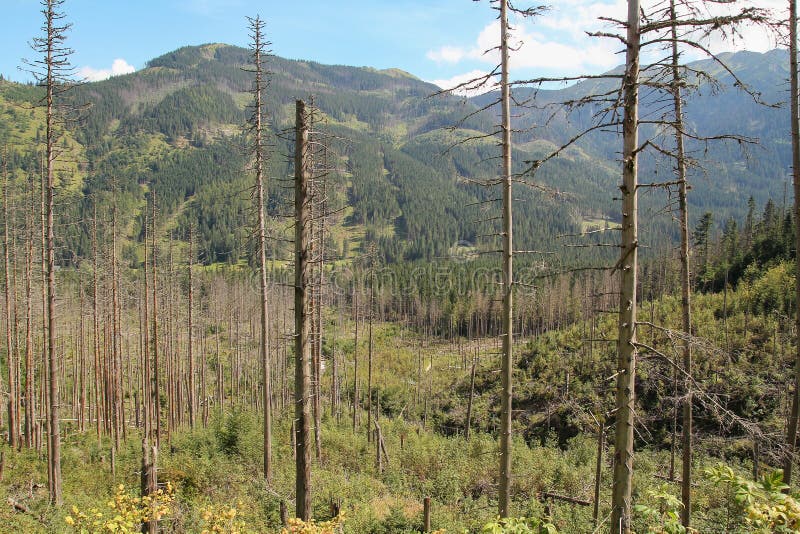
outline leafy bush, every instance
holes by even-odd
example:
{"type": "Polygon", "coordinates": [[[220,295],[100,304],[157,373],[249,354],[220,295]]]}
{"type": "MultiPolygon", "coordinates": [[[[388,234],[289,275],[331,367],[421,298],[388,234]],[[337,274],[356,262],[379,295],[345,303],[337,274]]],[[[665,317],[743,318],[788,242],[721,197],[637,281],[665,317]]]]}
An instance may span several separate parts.
{"type": "Polygon", "coordinates": [[[648,534],[684,534],[688,532],[697,532],[693,529],[688,529],[682,525],[680,517],[680,511],[683,505],[678,497],[669,492],[669,488],[666,484],[660,487],[661,488],[648,490],[647,495],[657,503],[657,508],[644,504],[637,504],[634,508],[634,512],[646,523],[648,534]]]}
{"type": "Polygon", "coordinates": [[[151,521],[159,521],[170,513],[174,500],[174,490],[168,482],[166,488],[158,490],[150,496],[136,497],[126,492],[124,485],[120,484],[117,488],[113,499],[107,503],[108,510],[100,511],[95,508],[83,512],[76,506],[72,506],[72,514],[65,517],[64,522],[75,532],[82,534],[98,534],[108,532],[124,534],[131,534],[139,532],[142,524],[151,521]]]}
{"type": "Polygon", "coordinates": [[[516,518],[510,517],[497,520],[484,525],[482,532],[489,534],[557,534],[558,532],[554,525],[546,521],[534,518],[516,518]]]}
{"type": "Polygon", "coordinates": [[[318,523],[311,519],[307,523],[297,518],[293,518],[288,521],[289,525],[280,532],[283,534],[341,534],[343,531],[344,516],[341,514],[332,520],[318,523]]]}
{"type": "Polygon", "coordinates": [[[213,534],[217,533],[234,534],[243,534],[248,531],[246,523],[239,517],[237,508],[227,506],[213,505],[209,505],[201,508],[202,529],[200,534],[213,534]]]}
{"type": "Polygon", "coordinates": [[[731,467],[721,464],[714,468],[708,469],[706,473],[712,481],[730,486],[735,490],[734,499],[743,516],[743,526],[745,532],[766,533],[776,532],[781,533],[796,532],[800,531],[800,502],[797,494],[783,493],[790,488],[782,480],[782,471],[778,470],[765,474],[760,481],[749,480],[737,475],[731,467]]]}
{"type": "Polygon", "coordinates": [[[252,420],[250,415],[242,410],[238,409],[223,418],[214,432],[216,436],[220,450],[230,456],[244,454],[244,435],[252,429],[252,420]]]}

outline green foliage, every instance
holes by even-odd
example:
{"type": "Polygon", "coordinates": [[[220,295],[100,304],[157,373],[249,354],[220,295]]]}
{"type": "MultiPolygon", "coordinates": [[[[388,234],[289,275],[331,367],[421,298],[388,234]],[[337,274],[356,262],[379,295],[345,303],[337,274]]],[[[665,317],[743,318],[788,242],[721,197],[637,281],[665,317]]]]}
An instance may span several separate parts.
{"type": "Polygon", "coordinates": [[[511,517],[504,518],[485,524],[481,532],[488,534],[556,534],[559,532],[554,525],[546,521],[533,518],[516,518],[511,517]]]}
{"type": "MultiPolygon", "coordinates": [[[[157,191],[162,229],[177,230],[176,238],[186,240],[189,226],[194,226],[199,262],[236,264],[251,257],[249,181],[242,133],[252,76],[242,68],[251,60],[246,49],[219,44],[185,47],[152,60],[146,70],[75,88],[73,100],[93,104],[84,121],[67,132],[76,153],[71,160],[87,162],[65,168],[65,189],[59,193],[57,260],[64,267],[90,257],[89,220],[96,200],[104,222],[108,222],[112,200],[120,223],[120,247],[132,252],[142,240],[142,209],[149,190],[157,191]]],[[[498,229],[475,220],[492,220],[496,192],[477,184],[495,177],[496,148],[490,138],[459,145],[467,136],[483,136],[496,122],[491,109],[469,116],[460,132],[440,131],[487,104],[488,94],[465,101],[452,97],[425,98],[438,89],[405,73],[272,58],[267,62],[272,74],[266,105],[273,150],[268,169],[269,212],[273,217],[287,212],[287,189],[282,181],[292,174],[285,156],[291,153],[291,141],[276,135],[292,125],[294,96],[313,93],[328,132],[347,140],[332,165],[346,171],[333,178],[337,206],[330,211],[348,214],[334,221],[337,253],[356,255],[364,241],[374,241],[386,263],[445,258],[456,243],[467,240],[479,252],[498,248],[490,237],[498,229]]],[[[520,249],[551,249],[552,234],[578,234],[590,220],[614,227],[615,220],[608,193],[616,187],[615,135],[591,135],[528,178],[553,194],[532,187],[515,188],[515,237],[520,249]]],[[[762,140],[763,151],[745,160],[734,147],[710,147],[714,161],[707,165],[715,180],[693,175],[692,213],[712,212],[719,223],[745,214],[744,194],[751,193],[759,203],[780,195],[779,176],[788,163],[787,143],[774,142],[785,120],[782,114],[755,106],[735,94],[709,96],[694,94],[686,110],[691,121],[714,130],[733,126],[725,113],[712,113],[723,103],[740,111],[735,131],[762,140]]],[[[0,140],[10,144],[9,168],[35,174],[42,129],[42,113],[19,109],[15,104],[37,102],[42,89],[2,81],[0,120],[0,140]]],[[[547,112],[519,113],[515,145],[515,170],[522,173],[528,165],[581,128],[588,117],[551,115],[547,112]]],[[[751,262],[787,257],[791,251],[780,209],[774,204],[765,214],[770,224],[753,226],[742,242],[754,252],[729,263],[730,281],[737,281],[751,262]]],[[[743,53],[729,58],[763,95],[774,95],[775,77],[781,75],[783,57],[777,54],[754,57],[743,53]]],[[[644,254],[675,241],[675,228],[668,216],[646,218],[651,229],[644,254]]],[[[608,263],[609,248],[582,247],[564,250],[557,261],[567,265],[608,263]]],[[[595,86],[581,85],[537,95],[543,104],[565,97],[577,98],[595,86]]],[[[698,270],[703,287],[719,288],[725,271],[715,263],[698,270]]],[[[280,245],[287,226],[279,222],[270,227],[271,257],[287,257],[287,247],[280,245]]],[[[659,161],[642,157],[642,181],[658,181],[659,161]]],[[[664,198],[646,194],[641,201],[644,211],[659,212],[664,198]]],[[[608,241],[599,234],[587,236],[583,244],[608,241]]],[[[99,248],[108,247],[106,234],[99,248]]]]}
{"type": "Polygon", "coordinates": [[[800,502],[798,494],[788,494],[789,486],[783,483],[782,471],[778,470],[766,473],[760,481],[753,481],[740,476],[729,466],[721,464],[706,470],[706,475],[714,482],[727,485],[733,488],[735,501],[742,515],[740,528],[742,532],[768,533],[772,532],[787,533],[800,531],[800,502]]]}
{"type": "Polygon", "coordinates": [[[141,119],[131,120],[122,127],[132,131],[135,127],[165,134],[170,139],[189,135],[197,137],[201,131],[219,124],[232,124],[237,125],[243,123],[245,118],[243,111],[237,107],[230,94],[213,87],[199,85],[180,89],[168,95],[161,101],[143,114],[141,119]]]}
{"type": "Polygon", "coordinates": [[[697,532],[693,529],[687,529],[681,524],[680,511],[683,506],[681,500],[671,492],[669,486],[663,484],[660,488],[648,490],[647,497],[649,501],[653,501],[654,505],[642,504],[634,505],[634,513],[639,516],[638,520],[645,524],[649,534],[684,534],[688,532],[697,532]]]}
{"type": "Polygon", "coordinates": [[[72,506],[70,515],[65,516],[64,521],[70,532],[81,534],[101,534],[106,533],[133,534],[140,531],[142,524],[151,521],[161,521],[173,512],[174,496],[174,490],[168,482],[166,488],[157,490],[154,494],[139,497],[127,492],[124,485],[120,484],[116,489],[113,499],[106,503],[106,509],[102,511],[94,508],[87,511],[81,510],[76,506],[72,506]]]}
{"type": "Polygon", "coordinates": [[[370,534],[409,534],[419,532],[420,528],[418,522],[407,517],[401,508],[395,506],[390,509],[388,515],[372,530],[370,534]]]}
{"type": "Polygon", "coordinates": [[[250,432],[253,428],[252,414],[240,409],[235,410],[216,421],[215,435],[221,451],[230,456],[237,455],[241,455],[245,450],[244,442],[246,434],[250,432]]]}
{"type": "MultiPolygon", "coordinates": [[[[734,219],[728,220],[716,245],[718,252],[715,256],[706,251],[699,269],[698,280],[702,289],[720,291],[726,282],[733,286],[743,283],[752,283],[761,273],[795,257],[794,243],[795,233],[793,218],[791,212],[785,209],[779,209],[770,198],[766,203],[759,219],[755,211],[755,202],[751,196],[748,203],[749,211],[743,225],[739,226],[734,219]]],[[[786,313],[790,309],[792,296],[778,294],[775,286],[787,281],[783,279],[770,281],[766,292],[757,291],[760,295],[759,299],[753,302],[754,310],[765,313],[775,311],[786,313]]],[[[710,237],[706,237],[704,248],[708,251],[710,237]]],[[[701,231],[704,223],[700,222],[701,231]]]]}

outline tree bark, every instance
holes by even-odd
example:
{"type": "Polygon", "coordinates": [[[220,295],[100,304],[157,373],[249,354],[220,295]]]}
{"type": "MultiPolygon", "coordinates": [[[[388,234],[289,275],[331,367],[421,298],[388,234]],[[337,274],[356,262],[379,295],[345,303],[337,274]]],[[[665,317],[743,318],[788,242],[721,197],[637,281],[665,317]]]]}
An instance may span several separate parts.
{"type": "Polygon", "coordinates": [[[56,139],[55,124],[55,98],[57,58],[58,53],[55,49],[55,37],[59,33],[56,25],[60,15],[55,12],[58,0],[46,0],[46,7],[45,11],[47,34],[46,66],[47,70],[46,87],[46,176],[45,199],[46,269],[47,277],[47,316],[48,328],[47,361],[49,417],[48,437],[49,495],[51,503],[60,507],[63,501],[62,494],[61,460],[60,449],[60,423],[59,414],[60,402],[58,360],[56,352],[55,311],[56,300],[55,271],[54,200],[55,186],[55,163],[57,156],[55,148],[56,139]]]}
{"type": "Polygon", "coordinates": [[[311,357],[309,341],[310,321],[307,299],[310,285],[308,266],[308,254],[309,246],[307,232],[309,228],[308,170],[307,166],[309,134],[305,104],[302,100],[296,100],[295,184],[295,277],[294,298],[295,320],[295,413],[297,438],[296,471],[296,516],[305,521],[309,520],[311,513],[311,419],[312,415],[310,373],[310,361],[311,357]]]}
{"type": "Polygon", "coordinates": [[[683,80],[679,68],[677,21],[675,0],[670,0],[672,62],[671,66],[672,76],[672,91],[674,110],[674,127],[676,147],[676,160],[677,179],[679,186],[679,209],[681,241],[680,259],[681,265],[681,289],[682,327],[684,334],[682,351],[683,355],[682,440],[682,475],[681,496],[683,507],[681,511],[681,521],[684,527],[690,527],[691,515],[691,476],[692,454],[692,396],[690,376],[692,372],[691,309],[690,249],[687,194],[688,190],[683,130],[683,104],[681,90],[683,80]]]}
{"type": "Polygon", "coordinates": [[[465,430],[465,439],[470,440],[473,405],[474,392],[475,378],[477,358],[473,358],[470,375],[470,389],[468,401],[465,430]]]}
{"type": "Polygon", "coordinates": [[[268,339],[269,327],[269,318],[266,249],[266,239],[264,165],[266,157],[266,148],[264,140],[263,115],[263,104],[262,97],[264,88],[263,55],[265,45],[262,34],[264,23],[260,18],[250,19],[255,78],[253,91],[254,99],[253,127],[254,139],[253,149],[255,160],[255,184],[257,220],[259,267],[261,330],[260,335],[261,375],[263,386],[263,473],[268,485],[272,480],[272,450],[271,446],[272,422],[271,402],[272,398],[268,339]]]}
{"type": "Polygon", "coordinates": [[[359,340],[358,333],[359,318],[358,297],[355,280],[354,279],[353,288],[353,308],[355,319],[354,348],[353,363],[354,361],[353,380],[354,383],[353,388],[352,419],[353,433],[357,430],[358,421],[359,399],[358,376],[358,344],[359,340]]]}
{"type": "Polygon", "coordinates": [[[20,441],[19,431],[20,427],[19,413],[17,409],[19,396],[19,390],[16,378],[16,370],[17,366],[14,356],[15,352],[13,335],[14,331],[12,308],[11,266],[10,261],[9,216],[8,203],[9,193],[6,157],[4,155],[2,165],[3,187],[3,229],[4,235],[3,239],[4,259],[4,292],[6,339],[6,352],[8,372],[8,435],[9,443],[12,448],[17,448],[20,441]]]}
{"type": "Polygon", "coordinates": [[[188,404],[190,428],[194,429],[196,421],[197,405],[197,394],[195,382],[196,369],[195,358],[193,348],[193,333],[194,327],[193,323],[194,293],[193,264],[193,229],[190,225],[189,231],[188,254],[188,286],[187,323],[188,335],[187,346],[188,368],[187,372],[188,376],[188,404]]]}
{"type": "MultiPolygon", "coordinates": [[[[800,115],[798,109],[798,65],[796,0],[789,0],[790,18],[789,22],[790,30],[790,98],[792,158],[792,170],[794,193],[794,214],[796,247],[800,245],[800,115]]],[[[784,481],[787,485],[791,485],[793,464],[800,411],[800,343],[797,343],[795,359],[795,385],[787,433],[786,455],[784,459],[784,481]]],[[[800,327],[800,253],[798,253],[795,264],[795,286],[796,308],[795,312],[796,330],[800,327]]]]}
{"type": "Polygon", "coordinates": [[[639,42],[639,0],[629,0],[628,7],[626,68],[623,83],[623,144],[622,201],[621,256],[617,266],[621,272],[618,324],[616,398],[615,455],[613,482],[611,525],[612,532],[628,534],[631,530],[631,494],[632,490],[635,386],[638,254],[637,183],[638,115],[639,42]]]}
{"type": "Polygon", "coordinates": [[[513,352],[513,252],[511,136],[510,109],[509,60],[507,0],[501,0],[500,14],[501,42],[500,48],[501,56],[501,75],[502,139],[501,144],[502,154],[503,190],[502,194],[503,204],[503,248],[503,319],[501,378],[502,383],[499,482],[499,515],[503,518],[509,516],[512,459],[511,458],[513,352]]]}
{"type": "Polygon", "coordinates": [[[160,411],[160,385],[159,376],[160,362],[159,339],[158,296],[157,269],[156,210],[156,198],[155,189],[152,192],[152,212],[151,253],[152,281],[151,279],[152,299],[152,344],[153,366],[152,379],[153,383],[152,402],[154,430],[152,446],[156,451],[160,445],[161,432],[160,411]]]}

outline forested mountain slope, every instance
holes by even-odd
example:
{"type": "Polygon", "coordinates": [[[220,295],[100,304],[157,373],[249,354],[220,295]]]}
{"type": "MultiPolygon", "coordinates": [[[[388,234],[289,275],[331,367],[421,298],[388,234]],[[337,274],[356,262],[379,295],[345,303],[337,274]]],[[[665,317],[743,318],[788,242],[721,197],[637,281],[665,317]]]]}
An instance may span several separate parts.
{"type": "MultiPolygon", "coordinates": [[[[249,187],[243,126],[249,113],[249,51],[221,43],[180,49],[154,59],[140,72],[80,86],[71,93],[75,102],[91,104],[80,123],[70,126],[64,145],[74,157],[63,159],[60,239],[61,263],[89,255],[88,222],[96,199],[101,218],[109,218],[113,190],[114,208],[127,233],[123,254],[132,264],[139,260],[136,243],[142,238],[142,207],[149,192],[154,190],[165,228],[180,240],[194,227],[202,262],[236,262],[248,258],[249,187]]],[[[478,204],[498,196],[477,183],[496,175],[495,144],[491,138],[455,145],[460,138],[492,132],[495,122],[492,109],[471,116],[458,132],[442,129],[486,104],[491,94],[466,100],[451,96],[431,97],[439,88],[400,71],[325,65],[272,57],[268,66],[272,73],[266,104],[271,121],[273,153],[269,166],[269,209],[275,219],[271,225],[274,235],[284,231],[286,223],[280,220],[287,191],[282,179],[289,175],[290,133],[294,99],[312,97],[320,112],[319,129],[331,135],[337,171],[330,178],[332,228],[328,249],[333,258],[351,258],[366,240],[375,241],[387,262],[445,257],[457,241],[479,242],[481,235],[493,233],[490,225],[475,222],[493,215],[479,212],[478,204]]],[[[693,153],[704,169],[695,171],[690,199],[695,216],[710,210],[720,219],[744,214],[751,194],[759,204],[782,195],[788,162],[788,121],[784,110],[762,106],[749,96],[733,89],[726,73],[720,90],[703,87],[689,95],[688,122],[702,134],[735,133],[761,141],[744,149],[737,143],[696,144],[693,153]]],[[[551,236],[578,232],[590,225],[613,224],[617,208],[613,199],[617,187],[616,136],[610,132],[592,135],[543,167],[534,179],[545,188],[518,187],[515,220],[519,248],[555,248],[551,236]]],[[[0,81],[0,144],[8,147],[11,167],[22,184],[39,166],[35,140],[43,135],[40,111],[30,108],[41,96],[37,88],[0,81]]],[[[559,112],[548,124],[544,119],[551,110],[518,112],[517,169],[554,148],[587,124],[587,112],[569,116],[559,112]]],[[[726,62],[769,103],[782,101],[787,70],[784,51],[763,54],[741,53],[724,57],[726,62]]],[[[666,242],[674,231],[668,217],[655,217],[669,201],[666,195],[653,192],[643,198],[652,231],[643,238],[654,244],[666,242]]],[[[598,89],[597,82],[587,82],[563,89],[539,91],[536,103],[558,102],[598,89]]],[[[644,158],[642,182],[669,179],[670,164],[644,158]]],[[[287,256],[276,239],[273,254],[277,260],[287,256]]],[[[707,62],[693,66],[710,70],[719,68],[707,62]]],[[[529,90],[518,89],[521,101],[529,90]]]]}

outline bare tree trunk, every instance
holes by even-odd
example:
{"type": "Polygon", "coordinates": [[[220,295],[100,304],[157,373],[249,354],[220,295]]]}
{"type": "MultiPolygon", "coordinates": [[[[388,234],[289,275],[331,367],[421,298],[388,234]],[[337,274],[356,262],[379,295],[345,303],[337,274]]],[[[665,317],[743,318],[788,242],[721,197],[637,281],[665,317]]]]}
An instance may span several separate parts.
{"type": "MultiPolygon", "coordinates": [[[[790,98],[792,157],[792,166],[794,194],[794,214],[796,246],[800,245],[800,114],[798,103],[798,65],[796,0],[789,0],[790,18],[790,98]]],[[[791,413],[788,426],[786,456],[784,460],[784,482],[791,486],[793,464],[798,426],[798,419],[800,419],[800,343],[797,343],[795,362],[795,387],[792,399],[791,413]]],[[[797,253],[795,269],[796,283],[795,290],[796,296],[796,331],[800,332],[800,252],[797,253]]]]}
{"type": "MultiPolygon", "coordinates": [[[[40,377],[40,410],[44,413],[45,425],[49,436],[50,430],[50,419],[49,415],[50,405],[48,400],[49,378],[47,369],[48,345],[48,334],[47,281],[47,255],[46,232],[46,182],[47,178],[45,161],[46,157],[46,151],[41,162],[40,199],[40,230],[41,278],[40,288],[41,292],[41,346],[40,377]]],[[[37,451],[41,452],[43,445],[42,429],[41,424],[37,436],[37,451]]],[[[48,483],[52,478],[52,465],[48,461],[48,483]]]]}
{"type": "MultiPolygon", "coordinates": [[[[47,46],[46,114],[46,150],[45,227],[46,241],[48,340],[47,351],[48,398],[49,408],[48,463],[51,476],[49,480],[49,494],[51,503],[57,506],[62,504],[62,494],[60,444],[60,422],[59,415],[60,401],[58,364],[55,345],[56,341],[55,324],[55,246],[54,223],[55,163],[57,156],[55,148],[56,139],[55,124],[55,103],[54,98],[56,82],[55,73],[56,63],[58,59],[55,47],[51,44],[47,46]]],[[[48,0],[45,12],[47,32],[47,39],[50,43],[58,32],[56,25],[60,17],[55,11],[57,0],[48,0]]]]}
{"type": "Polygon", "coordinates": [[[255,158],[255,196],[256,203],[259,265],[261,329],[260,335],[261,375],[263,386],[263,473],[268,485],[271,481],[272,473],[271,427],[272,423],[271,403],[272,397],[268,337],[269,330],[266,248],[265,197],[264,172],[264,164],[266,157],[266,148],[264,140],[263,117],[263,103],[262,98],[264,87],[263,55],[266,44],[263,39],[264,22],[257,16],[255,19],[249,19],[252,39],[253,64],[255,75],[253,91],[254,101],[253,105],[254,109],[251,119],[251,124],[254,136],[253,147],[253,154],[255,158]]]}
{"type": "Polygon", "coordinates": [[[190,427],[194,429],[196,420],[197,404],[197,394],[195,382],[196,367],[194,358],[193,345],[193,299],[194,295],[193,264],[193,234],[191,225],[189,231],[188,256],[188,308],[187,312],[188,316],[187,326],[188,332],[187,350],[188,362],[188,402],[190,427]]]}
{"type": "Polygon", "coordinates": [[[27,218],[27,231],[25,291],[26,319],[25,364],[26,374],[25,394],[26,406],[25,413],[26,417],[25,424],[26,446],[31,449],[35,443],[34,435],[36,423],[35,372],[33,339],[32,298],[33,258],[34,253],[33,216],[35,212],[35,198],[34,194],[35,188],[31,182],[31,199],[29,216],[27,218]]]}
{"type": "Polygon", "coordinates": [[[470,390],[467,409],[465,432],[465,439],[468,440],[470,439],[472,416],[474,392],[475,378],[477,358],[473,358],[470,375],[470,390]]]}
{"type": "Polygon", "coordinates": [[[112,359],[114,371],[112,378],[113,384],[113,393],[114,449],[119,450],[124,431],[124,413],[122,383],[122,361],[120,337],[121,322],[118,290],[116,250],[116,207],[112,206],[112,226],[111,230],[112,244],[110,253],[112,294],[112,359]]]}
{"type": "Polygon", "coordinates": [[[79,322],[79,339],[78,343],[79,363],[79,374],[80,390],[78,418],[79,428],[79,432],[85,433],[85,417],[87,405],[87,381],[85,333],[84,306],[85,293],[83,283],[82,275],[81,274],[79,291],[80,295],[79,322]]]}
{"type": "Polygon", "coordinates": [[[623,82],[623,181],[621,186],[622,198],[622,245],[621,256],[617,266],[621,272],[618,330],[616,401],[615,454],[612,499],[611,532],[628,534],[631,530],[631,496],[633,469],[634,409],[636,349],[636,325],[638,260],[637,177],[638,113],[639,43],[639,0],[628,0],[628,11],[626,70],[623,82]]]}
{"type": "MultiPolygon", "coordinates": [[[[146,212],[144,218],[145,233],[144,238],[145,250],[143,264],[143,312],[144,316],[143,325],[144,346],[143,357],[144,376],[143,409],[144,429],[142,439],[141,495],[149,495],[157,491],[157,473],[156,469],[157,451],[157,434],[155,421],[157,412],[155,392],[150,340],[148,331],[150,315],[149,310],[148,279],[147,275],[148,265],[147,245],[148,239],[148,218],[146,212]]],[[[142,532],[151,533],[157,532],[157,522],[147,522],[142,525],[142,532]]]]}
{"type": "Polygon", "coordinates": [[[93,295],[92,299],[93,321],[93,345],[94,367],[94,396],[95,406],[96,428],[98,442],[100,442],[102,433],[101,424],[101,419],[104,415],[104,411],[101,404],[101,385],[100,374],[101,366],[100,362],[99,333],[99,306],[98,297],[99,293],[98,276],[97,226],[97,209],[95,203],[92,224],[92,244],[93,266],[93,295]]]}
{"type": "Polygon", "coordinates": [[[358,331],[359,319],[358,296],[355,280],[354,279],[353,290],[353,305],[355,320],[354,349],[353,393],[352,414],[352,419],[353,431],[356,431],[358,423],[359,397],[358,378],[358,331]]]}
{"type": "Polygon", "coordinates": [[[679,68],[677,21],[675,0],[670,0],[672,63],[672,93],[675,117],[674,124],[676,147],[676,159],[677,178],[679,185],[679,199],[681,246],[680,256],[681,264],[681,282],[682,328],[684,333],[683,348],[683,393],[682,402],[683,406],[682,423],[682,473],[681,494],[683,506],[681,513],[681,521],[684,527],[690,527],[691,515],[691,476],[692,454],[692,396],[690,376],[692,372],[691,321],[691,291],[689,247],[689,227],[688,218],[686,162],[684,148],[682,99],[681,88],[683,80],[679,68]]]}
{"type": "Polygon", "coordinates": [[[374,301],[374,278],[371,277],[370,288],[370,301],[368,331],[368,366],[367,389],[367,407],[366,407],[368,419],[367,426],[367,438],[368,442],[371,440],[372,432],[373,410],[372,400],[373,394],[372,381],[373,375],[373,323],[375,310],[374,301]]]}
{"type": "Polygon", "coordinates": [[[311,417],[310,350],[309,341],[310,323],[308,315],[307,291],[310,286],[308,267],[308,235],[309,221],[307,160],[308,156],[308,127],[305,103],[299,99],[296,103],[295,185],[295,286],[294,290],[295,326],[295,408],[297,453],[296,458],[296,516],[305,521],[309,520],[311,513],[311,417]]]}
{"type": "Polygon", "coordinates": [[[325,221],[325,175],[318,177],[322,181],[321,188],[317,187],[316,193],[322,197],[317,200],[319,211],[316,215],[320,220],[317,230],[317,243],[318,251],[316,264],[317,272],[316,294],[313,319],[315,332],[314,353],[313,361],[314,367],[314,408],[315,430],[315,449],[317,461],[322,461],[322,430],[321,426],[322,410],[322,352],[323,330],[322,317],[324,274],[324,243],[325,221]]]}
{"type": "MultiPolygon", "coordinates": [[[[152,340],[153,368],[152,381],[153,379],[153,392],[152,396],[153,400],[153,415],[155,430],[152,446],[156,452],[160,444],[161,433],[160,410],[160,392],[159,371],[160,367],[159,340],[158,295],[157,272],[156,213],[156,198],[155,189],[152,192],[152,211],[151,254],[152,278],[151,282],[152,290],[152,340]]],[[[157,453],[153,454],[154,459],[157,453]]]]}
{"type": "Polygon", "coordinates": [[[512,461],[511,457],[513,352],[513,247],[512,198],[511,120],[510,115],[509,55],[507,10],[509,0],[501,0],[500,16],[501,42],[500,48],[501,59],[502,155],[503,189],[503,233],[503,319],[501,378],[502,383],[501,406],[500,453],[499,478],[499,517],[508,517],[510,510],[510,494],[512,461]]]}
{"type": "Polygon", "coordinates": [[[594,487],[593,510],[593,525],[596,530],[598,526],[600,493],[602,476],[603,456],[605,441],[605,420],[599,416],[597,449],[596,458],[594,487]]]}
{"type": "Polygon", "coordinates": [[[8,200],[9,196],[6,155],[4,155],[2,165],[3,187],[3,228],[4,236],[3,240],[4,258],[4,295],[6,327],[6,350],[8,373],[8,435],[9,443],[12,448],[18,448],[20,441],[19,431],[20,427],[19,414],[17,407],[19,396],[19,390],[17,382],[14,343],[13,335],[14,329],[12,314],[12,297],[10,257],[9,220],[8,200]]]}
{"type": "Polygon", "coordinates": [[[337,321],[333,333],[331,359],[331,404],[332,414],[339,424],[341,421],[340,390],[339,361],[337,354],[337,341],[336,334],[342,329],[342,304],[340,299],[336,296],[337,321]]]}

